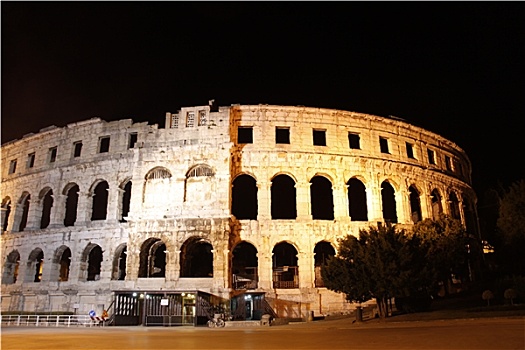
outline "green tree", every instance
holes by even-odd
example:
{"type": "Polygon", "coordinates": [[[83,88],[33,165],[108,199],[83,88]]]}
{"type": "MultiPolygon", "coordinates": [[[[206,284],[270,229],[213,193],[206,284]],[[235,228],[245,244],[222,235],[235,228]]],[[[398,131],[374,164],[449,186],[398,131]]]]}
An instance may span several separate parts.
{"type": "Polygon", "coordinates": [[[420,285],[425,286],[428,292],[432,293],[438,290],[438,285],[442,282],[447,286],[453,274],[465,278],[468,276],[468,249],[470,241],[468,235],[460,221],[446,216],[436,220],[426,219],[415,224],[410,233],[417,241],[417,245],[419,253],[419,260],[417,265],[421,268],[419,276],[420,280],[420,285]]]}
{"type": "Polygon", "coordinates": [[[507,192],[502,197],[500,204],[499,217],[497,221],[497,225],[498,231],[501,237],[501,246],[496,250],[500,263],[502,263],[507,274],[512,274],[525,275],[525,259],[523,259],[523,247],[525,247],[525,180],[521,180],[512,184],[507,192]]]}
{"type": "Polygon", "coordinates": [[[402,230],[398,231],[392,226],[382,226],[378,228],[372,226],[367,230],[361,230],[358,238],[350,234],[339,241],[339,254],[329,259],[327,264],[323,266],[321,271],[323,279],[327,288],[345,294],[347,300],[354,302],[363,302],[375,298],[377,302],[380,317],[385,318],[387,314],[387,300],[392,297],[410,295],[410,291],[414,288],[415,277],[413,264],[415,248],[410,237],[402,230]]]}

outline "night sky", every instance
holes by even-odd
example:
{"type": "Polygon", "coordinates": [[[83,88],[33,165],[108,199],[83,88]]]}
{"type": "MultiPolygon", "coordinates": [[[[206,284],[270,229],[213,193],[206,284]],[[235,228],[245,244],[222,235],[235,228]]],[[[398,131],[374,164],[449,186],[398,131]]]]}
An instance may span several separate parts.
{"type": "Polygon", "coordinates": [[[51,125],[61,126],[97,116],[107,121],[127,118],[164,126],[165,111],[175,112],[184,106],[205,105],[214,98],[221,107],[233,104],[267,104],[333,108],[383,116],[392,115],[451,139],[466,151],[473,164],[474,187],[479,194],[484,190],[525,178],[525,2],[139,2],[9,2],[1,1],[1,90],[1,136],[4,143],[51,125]]]}

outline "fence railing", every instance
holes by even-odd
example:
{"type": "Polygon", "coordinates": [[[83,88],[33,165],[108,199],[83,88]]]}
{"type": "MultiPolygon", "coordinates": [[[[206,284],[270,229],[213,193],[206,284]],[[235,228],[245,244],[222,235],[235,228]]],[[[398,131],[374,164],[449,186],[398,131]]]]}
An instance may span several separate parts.
{"type": "Polygon", "coordinates": [[[101,326],[105,326],[106,322],[92,319],[89,315],[0,315],[0,324],[3,326],[24,326],[47,327],[75,327],[82,326],[86,327],[101,326]]]}

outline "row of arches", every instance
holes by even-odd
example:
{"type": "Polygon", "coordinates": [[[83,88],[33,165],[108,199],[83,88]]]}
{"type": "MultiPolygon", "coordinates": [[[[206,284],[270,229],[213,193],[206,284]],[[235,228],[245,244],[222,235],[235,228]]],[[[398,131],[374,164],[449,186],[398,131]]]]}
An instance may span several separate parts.
{"type": "MultiPolygon", "coordinates": [[[[271,219],[297,219],[297,202],[296,183],[290,175],[280,174],[271,179],[271,219]]],[[[241,220],[245,219],[256,220],[258,215],[258,189],[256,180],[251,175],[242,174],[234,179],[232,191],[232,213],[236,218],[241,220]]],[[[310,204],[312,219],[317,220],[334,220],[334,204],[333,183],[326,177],[317,174],[310,181],[310,204]]],[[[368,198],[368,192],[364,183],[354,176],[347,183],[348,214],[352,221],[369,221],[368,198]]],[[[387,222],[398,223],[396,196],[396,191],[391,183],[385,180],[381,184],[381,199],[383,219],[387,222]]],[[[408,198],[410,209],[411,221],[415,223],[422,220],[421,199],[421,192],[414,184],[408,187],[408,198]]],[[[444,212],[444,198],[436,187],[431,193],[431,214],[433,219],[438,219],[444,212]]],[[[449,205],[448,211],[451,217],[461,220],[460,205],[458,197],[454,191],[450,191],[446,201],[449,205]]]]}
{"type": "MultiPolygon", "coordinates": [[[[69,247],[62,245],[54,251],[51,261],[51,266],[45,267],[44,251],[38,247],[32,250],[28,256],[24,275],[22,281],[27,282],[42,282],[46,267],[49,281],[60,282],[69,281],[71,269],[75,267],[72,263],[72,253],[69,247]]],[[[214,273],[213,260],[214,251],[211,243],[201,237],[191,237],[181,246],[179,264],[180,277],[212,278],[214,273]]],[[[257,289],[259,274],[258,250],[254,245],[246,241],[241,241],[233,248],[231,259],[231,281],[233,289],[257,289]]],[[[283,241],[274,246],[272,252],[272,279],[274,288],[299,288],[299,276],[298,250],[292,243],[283,241]]],[[[165,278],[169,260],[165,242],[158,238],[150,238],[142,243],[139,254],[139,263],[138,278],[165,278]]],[[[79,281],[100,281],[104,258],[104,253],[101,247],[95,243],[89,243],[82,251],[77,265],[79,281]]],[[[320,268],[330,256],[335,255],[335,250],[330,242],[320,241],[315,246],[313,251],[314,259],[315,283],[316,287],[323,287],[320,268]]],[[[126,244],[121,244],[115,250],[112,260],[111,280],[125,280],[127,273],[127,258],[128,250],[126,244]]],[[[16,250],[12,250],[6,257],[2,279],[2,284],[13,284],[19,282],[20,260],[20,253],[16,250]]]]}

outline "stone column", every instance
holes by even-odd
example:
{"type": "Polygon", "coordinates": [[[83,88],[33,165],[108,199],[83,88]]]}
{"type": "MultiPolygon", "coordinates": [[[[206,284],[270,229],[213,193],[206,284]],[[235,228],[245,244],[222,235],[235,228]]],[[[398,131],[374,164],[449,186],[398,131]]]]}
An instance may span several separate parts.
{"type": "MultiPolygon", "coordinates": [[[[272,279],[273,274],[272,265],[272,255],[271,251],[269,252],[265,251],[258,253],[258,277],[259,279],[258,284],[258,288],[261,289],[268,290],[273,289],[273,283],[272,279]]],[[[267,249],[269,247],[266,245],[263,246],[267,249]]]]}
{"type": "Polygon", "coordinates": [[[349,211],[348,194],[348,185],[337,184],[333,186],[334,214],[334,219],[341,222],[350,221],[349,211]]]}
{"type": "Polygon", "coordinates": [[[52,194],[53,200],[53,205],[51,209],[50,220],[49,228],[55,228],[64,227],[65,209],[66,201],[68,196],[61,194],[52,194]]]}
{"type": "Polygon", "coordinates": [[[39,229],[40,229],[40,223],[42,215],[42,204],[43,200],[39,199],[32,199],[30,200],[29,201],[29,208],[26,227],[25,226],[24,231],[39,229]]]}
{"type": "Polygon", "coordinates": [[[368,212],[368,220],[372,222],[379,222],[377,221],[383,222],[382,202],[381,187],[376,184],[371,182],[369,187],[366,188],[366,193],[368,212]]]}
{"type": "Polygon", "coordinates": [[[257,182],[258,194],[258,214],[257,221],[266,220],[271,220],[271,182],[259,181],[257,182]]]}
{"type": "Polygon", "coordinates": [[[91,217],[93,201],[93,197],[92,193],[88,192],[79,192],[77,208],[77,218],[76,216],[75,226],[85,226],[87,222],[91,221],[91,217]]]}
{"type": "Polygon", "coordinates": [[[300,220],[312,220],[311,209],[311,200],[310,189],[311,183],[307,182],[299,182],[295,184],[296,191],[296,195],[297,219],[300,220]]]}
{"type": "Polygon", "coordinates": [[[110,223],[114,223],[118,222],[120,218],[119,215],[119,205],[120,207],[119,199],[121,198],[120,194],[124,191],[117,186],[107,184],[109,185],[108,190],[107,188],[108,194],[106,213],[106,222],[110,223]],[[113,188],[117,188],[114,191],[113,188]]]}
{"type": "Polygon", "coordinates": [[[314,252],[302,252],[298,254],[299,279],[299,288],[313,288],[314,286],[315,275],[314,272],[314,252]]]}
{"type": "Polygon", "coordinates": [[[410,200],[407,190],[403,188],[399,191],[396,191],[395,197],[398,221],[398,223],[403,224],[412,223],[411,219],[411,215],[410,200]]]}
{"type": "Polygon", "coordinates": [[[130,206],[129,211],[127,216],[131,222],[140,216],[139,214],[141,210],[142,206],[142,202],[143,198],[142,198],[145,179],[136,178],[132,178],[132,188],[130,202],[130,206]]]}

